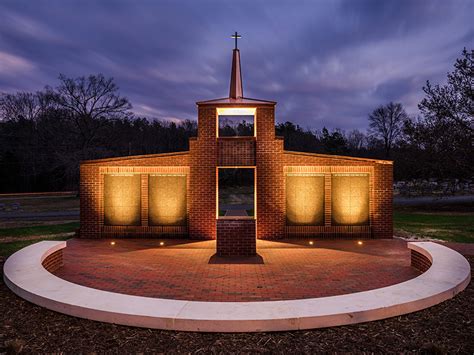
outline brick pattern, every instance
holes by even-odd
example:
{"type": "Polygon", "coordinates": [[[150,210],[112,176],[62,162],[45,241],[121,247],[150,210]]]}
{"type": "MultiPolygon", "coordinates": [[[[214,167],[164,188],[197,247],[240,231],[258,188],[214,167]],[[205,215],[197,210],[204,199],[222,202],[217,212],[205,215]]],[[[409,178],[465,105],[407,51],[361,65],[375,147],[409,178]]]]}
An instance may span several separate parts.
{"type": "Polygon", "coordinates": [[[255,137],[234,137],[226,138],[222,137],[217,139],[218,145],[218,166],[255,166],[255,137]]]}
{"type": "Polygon", "coordinates": [[[42,265],[45,269],[51,273],[55,272],[57,270],[64,265],[63,260],[63,250],[61,249],[51,254],[43,260],[42,265]]]}
{"type": "Polygon", "coordinates": [[[420,253],[414,250],[411,250],[411,266],[423,273],[427,271],[431,266],[432,264],[430,260],[427,257],[420,253]]]}
{"type": "Polygon", "coordinates": [[[255,127],[257,137],[217,138],[217,104],[198,105],[198,136],[190,140],[190,150],[187,152],[107,159],[85,162],[81,166],[80,194],[81,198],[81,220],[80,237],[87,238],[134,236],[138,237],[169,236],[185,237],[187,233],[191,239],[216,239],[218,232],[216,207],[217,167],[222,166],[247,166],[256,168],[256,239],[279,239],[285,236],[317,236],[335,238],[357,237],[372,238],[393,238],[392,201],[393,164],[387,161],[284,151],[283,140],[275,136],[275,108],[271,105],[240,105],[256,107],[255,127]],[[148,226],[148,174],[159,171],[172,173],[184,171],[188,174],[188,226],[176,227],[148,226]],[[317,172],[325,174],[325,226],[286,226],[285,175],[289,172],[317,172]],[[121,172],[142,174],[142,197],[141,226],[103,226],[103,174],[121,172]],[[331,173],[352,173],[369,173],[370,183],[369,226],[331,226],[331,173]]]}
{"type": "Polygon", "coordinates": [[[349,239],[360,238],[369,238],[372,236],[371,227],[369,226],[326,226],[287,226],[285,231],[286,237],[318,237],[326,238],[324,237],[333,238],[349,239]]]}
{"type": "Polygon", "coordinates": [[[134,237],[139,237],[150,238],[155,237],[164,238],[182,238],[187,237],[188,233],[188,226],[108,226],[104,225],[101,229],[101,233],[100,234],[102,238],[111,238],[134,237]]]}
{"type": "Polygon", "coordinates": [[[284,187],[283,164],[283,140],[275,138],[274,119],[274,107],[262,107],[257,109],[256,115],[257,135],[256,149],[257,199],[257,239],[275,239],[282,238],[285,233],[285,204],[284,187]]]}
{"type": "Polygon", "coordinates": [[[314,226],[286,226],[286,236],[317,236],[335,238],[353,238],[357,237],[370,238],[393,238],[392,216],[393,210],[392,204],[393,196],[392,180],[393,172],[393,165],[387,161],[374,160],[306,153],[289,152],[285,151],[283,157],[285,166],[284,173],[325,173],[325,228],[314,226]],[[331,177],[332,173],[369,173],[370,200],[369,205],[369,226],[331,226],[331,177]]]}
{"type": "Polygon", "coordinates": [[[190,147],[191,158],[190,171],[190,194],[189,235],[191,239],[216,239],[216,171],[218,155],[218,151],[216,134],[217,124],[217,111],[215,106],[198,107],[198,136],[196,140],[190,140],[190,147]]]}
{"type": "Polygon", "coordinates": [[[393,238],[393,164],[377,164],[374,168],[374,191],[373,196],[374,214],[372,224],[374,237],[379,238],[393,238]]]}
{"type": "Polygon", "coordinates": [[[95,164],[81,164],[80,169],[80,184],[79,188],[80,192],[80,225],[79,236],[82,238],[101,238],[101,228],[103,224],[103,203],[102,198],[103,182],[99,173],[100,166],[95,164]]]}
{"type": "Polygon", "coordinates": [[[57,276],[77,284],[108,291],[141,296],[201,301],[233,301],[237,302],[254,301],[269,301],[332,296],[375,289],[406,281],[421,274],[410,265],[410,252],[405,242],[397,239],[385,240],[366,240],[362,246],[351,240],[314,240],[312,247],[307,239],[292,239],[275,243],[257,239],[258,253],[264,263],[249,263],[249,258],[237,258],[218,264],[209,261],[214,259],[216,241],[206,241],[198,242],[165,240],[162,247],[157,239],[119,239],[112,247],[109,240],[95,240],[71,239],[64,251],[64,266],[56,271],[57,276]]]}
{"type": "MultiPolygon", "coordinates": [[[[177,173],[189,175],[189,153],[176,153],[145,156],[107,159],[81,163],[80,169],[80,197],[81,201],[80,208],[80,219],[81,223],[79,234],[80,238],[96,238],[126,236],[146,237],[163,236],[181,237],[187,233],[187,227],[174,228],[156,226],[148,227],[148,175],[155,173],[177,173]],[[141,213],[141,226],[104,226],[104,214],[103,197],[104,175],[114,173],[134,173],[141,174],[141,192],[142,196],[141,213]]],[[[189,177],[188,179],[188,199],[189,197],[189,177]]]]}
{"type": "Polygon", "coordinates": [[[256,244],[255,219],[217,219],[217,234],[216,253],[220,256],[252,256],[256,255],[256,244]]]}

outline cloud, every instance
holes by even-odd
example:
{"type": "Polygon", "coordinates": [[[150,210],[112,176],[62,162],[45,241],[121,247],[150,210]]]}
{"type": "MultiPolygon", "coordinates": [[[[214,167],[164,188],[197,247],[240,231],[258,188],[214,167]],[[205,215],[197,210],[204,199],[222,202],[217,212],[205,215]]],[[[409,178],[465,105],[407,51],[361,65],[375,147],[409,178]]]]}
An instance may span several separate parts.
{"type": "Polygon", "coordinates": [[[15,55],[8,53],[0,51],[0,74],[7,76],[13,76],[19,72],[27,71],[31,71],[35,67],[33,63],[25,59],[15,55]]]}
{"type": "Polygon", "coordinates": [[[115,79],[123,94],[130,99],[137,114],[164,119],[196,119],[195,102],[228,95],[232,41],[229,35],[236,30],[244,34],[240,43],[245,96],[278,101],[277,116],[278,121],[291,120],[303,126],[364,129],[367,125],[367,116],[376,106],[392,101],[400,101],[415,115],[425,81],[443,82],[463,47],[474,47],[474,26],[470,15],[474,12],[474,3],[468,0],[444,1],[404,0],[388,1],[288,1],[274,0],[271,7],[263,0],[178,2],[148,0],[133,2],[125,0],[110,1],[36,0],[5,0],[0,3],[0,52],[13,57],[2,60],[17,69],[13,78],[9,69],[0,70],[0,89],[19,90],[38,90],[44,85],[56,85],[59,72],[74,77],[100,72],[115,79]]]}

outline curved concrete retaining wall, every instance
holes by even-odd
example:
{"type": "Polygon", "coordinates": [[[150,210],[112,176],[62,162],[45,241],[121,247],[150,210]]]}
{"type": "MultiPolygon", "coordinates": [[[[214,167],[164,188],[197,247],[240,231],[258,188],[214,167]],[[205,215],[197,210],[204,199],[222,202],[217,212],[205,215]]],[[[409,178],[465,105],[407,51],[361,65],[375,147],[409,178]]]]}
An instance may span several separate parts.
{"type": "Polygon", "coordinates": [[[66,247],[66,242],[44,241],[27,247],[13,254],[6,262],[4,268],[4,279],[9,288],[19,296],[31,302],[52,310],[74,316],[105,322],[134,326],[172,330],[218,332],[243,332],[278,331],[317,328],[359,323],[396,316],[424,309],[453,297],[467,286],[470,280],[470,265],[462,255],[444,246],[429,242],[408,243],[409,248],[429,259],[432,265],[425,273],[411,280],[384,288],[344,295],[300,300],[256,302],[203,302],[150,298],[120,294],[89,288],[68,282],[53,275],[42,266],[42,262],[50,255],[66,247]]]}

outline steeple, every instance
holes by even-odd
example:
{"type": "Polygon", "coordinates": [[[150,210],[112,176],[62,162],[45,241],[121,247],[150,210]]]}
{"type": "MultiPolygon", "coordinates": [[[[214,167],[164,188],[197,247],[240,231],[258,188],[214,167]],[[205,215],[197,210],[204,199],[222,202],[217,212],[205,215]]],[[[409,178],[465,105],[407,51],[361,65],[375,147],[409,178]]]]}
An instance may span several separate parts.
{"type": "Polygon", "coordinates": [[[275,106],[277,102],[250,98],[244,98],[243,93],[242,75],[241,71],[240,54],[237,41],[241,38],[241,35],[236,32],[231,36],[235,41],[235,45],[233,52],[231,75],[229,95],[228,97],[219,98],[215,99],[195,102],[198,106],[209,105],[217,105],[221,106],[228,105],[233,105],[242,106],[246,105],[250,106],[261,105],[275,106]]]}
{"type": "Polygon", "coordinates": [[[237,32],[231,37],[235,39],[235,47],[233,50],[232,66],[231,75],[230,85],[229,98],[236,99],[242,99],[243,97],[242,77],[241,70],[240,58],[240,54],[239,50],[237,46],[237,40],[242,37],[237,32]]]}

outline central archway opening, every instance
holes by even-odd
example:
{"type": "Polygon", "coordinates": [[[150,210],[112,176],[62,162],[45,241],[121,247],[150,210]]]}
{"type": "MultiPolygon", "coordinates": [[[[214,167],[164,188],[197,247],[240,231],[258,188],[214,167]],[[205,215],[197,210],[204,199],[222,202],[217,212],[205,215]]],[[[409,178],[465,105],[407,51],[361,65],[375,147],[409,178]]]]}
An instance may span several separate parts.
{"type": "Polygon", "coordinates": [[[235,217],[250,218],[255,218],[256,214],[255,201],[255,167],[219,167],[217,170],[218,185],[217,192],[217,218],[235,217]]]}

